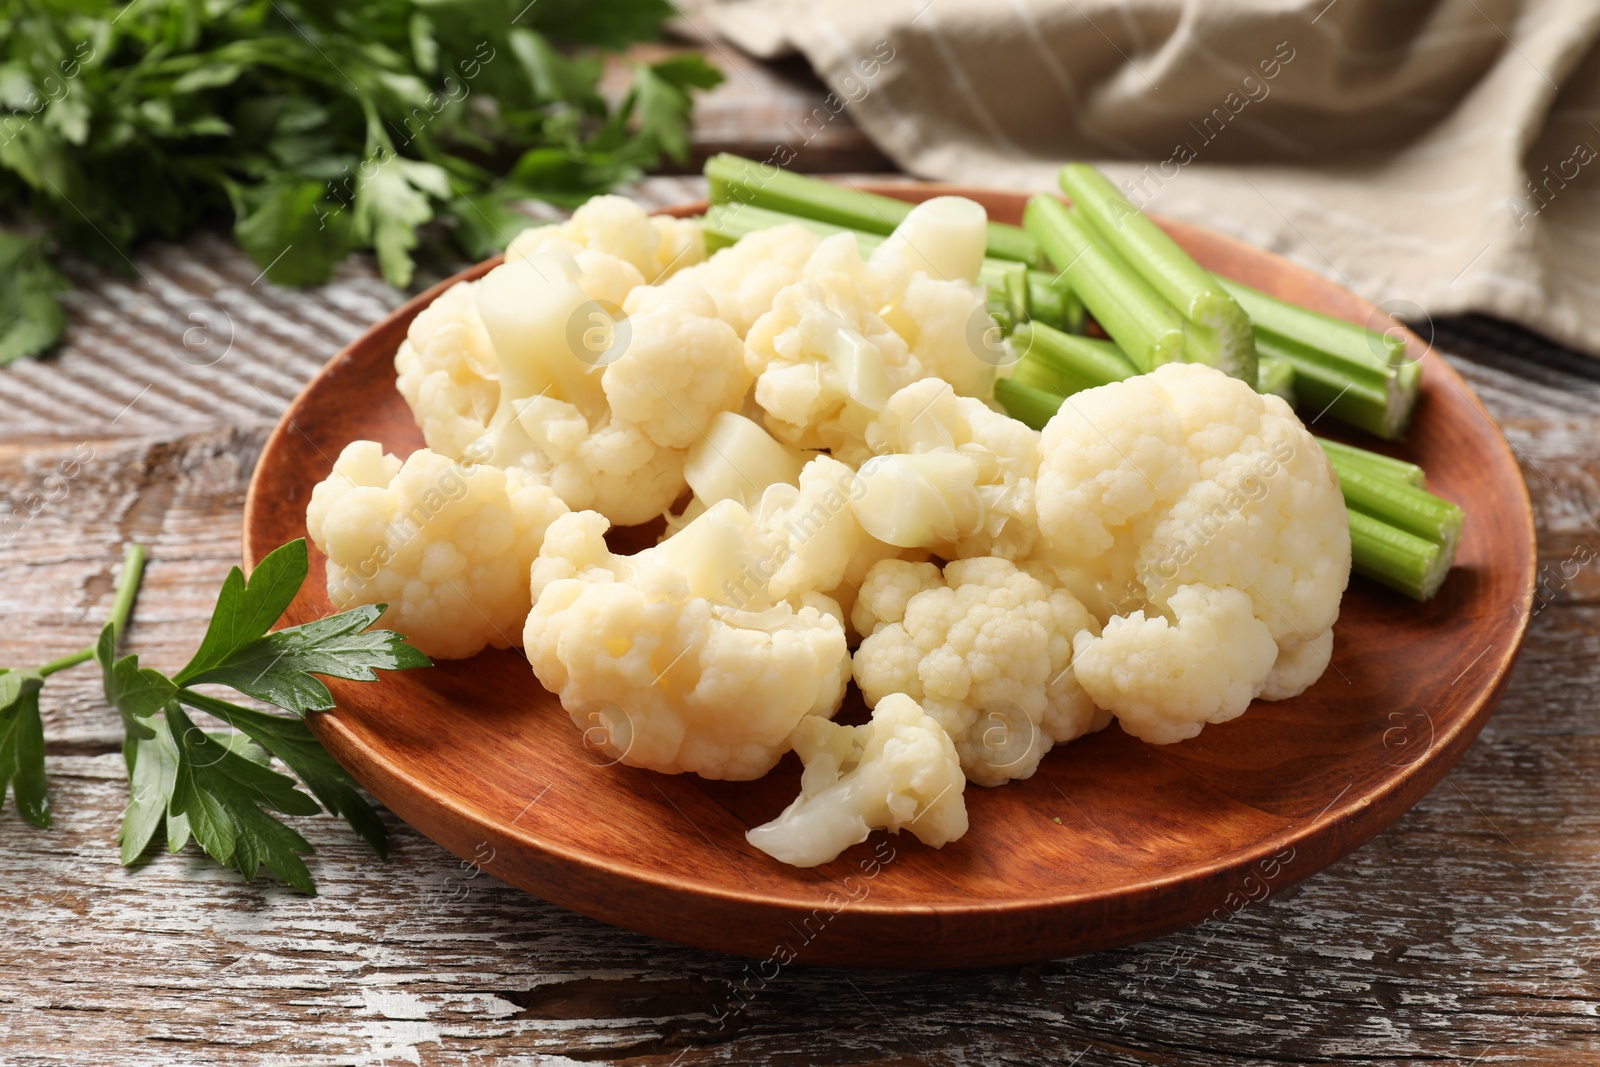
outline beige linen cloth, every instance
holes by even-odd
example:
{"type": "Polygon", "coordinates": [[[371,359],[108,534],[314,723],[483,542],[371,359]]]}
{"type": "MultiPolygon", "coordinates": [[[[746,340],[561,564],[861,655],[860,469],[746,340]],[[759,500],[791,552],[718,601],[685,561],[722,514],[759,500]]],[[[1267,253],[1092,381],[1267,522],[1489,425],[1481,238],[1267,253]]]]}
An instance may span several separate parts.
{"type": "Polygon", "coordinates": [[[922,177],[1031,190],[1054,188],[1054,172],[1063,160],[1094,160],[1147,209],[1211,226],[1309,265],[1416,325],[1449,312],[1482,311],[1509,318],[1566,343],[1600,353],[1600,3],[1574,0],[1310,0],[770,0],[712,0],[703,11],[731,41],[760,56],[801,51],[836,94],[802,127],[774,131],[775,151],[790,149],[803,169],[806,137],[847,100],[851,116],[897,164],[922,177]]]}

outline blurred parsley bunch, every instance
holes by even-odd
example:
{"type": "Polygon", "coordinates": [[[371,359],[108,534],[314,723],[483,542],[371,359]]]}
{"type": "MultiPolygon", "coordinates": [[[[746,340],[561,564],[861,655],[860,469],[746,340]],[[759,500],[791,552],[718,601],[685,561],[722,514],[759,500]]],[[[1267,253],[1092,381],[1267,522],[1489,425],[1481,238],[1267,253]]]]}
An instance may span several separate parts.
{"type": "Polygon", "coordinates": [[[667,155],[682,162],[687,154],[692,90],[717,85],[722,76],[695,54],[635,66],[627,93],[613,106],[598,92],[605,53],[654,36],[675,8],[664,0],[7,0],[0,12],[0,223],[0,364],[41,352],[57,342],[65,322],[55,295],[67,285],[50,258],[63,250],[122,268],[133,245],[146,238],[178,239],[199,226],[231,219],[236,240],[275,283],[316,285],[353,250],[374,249],[385,279],[399,287],[410,283],[419,226],[446,216],[463,251],[474,259],[489,255],[529,222],[510,205],[530,197],[569,207],[640,174],[667,155]]]}

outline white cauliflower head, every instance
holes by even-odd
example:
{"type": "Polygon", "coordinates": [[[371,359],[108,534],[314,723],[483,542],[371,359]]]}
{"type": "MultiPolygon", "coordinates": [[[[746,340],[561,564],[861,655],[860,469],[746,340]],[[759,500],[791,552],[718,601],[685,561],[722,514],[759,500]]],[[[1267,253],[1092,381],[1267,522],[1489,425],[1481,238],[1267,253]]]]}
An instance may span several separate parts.
{"type": "Polygon", "coordinates": [[[855,655],[855,678],[870,705],[894,693],[908,693],[951,735],[968,779],[991,786],[1032,775],[1042,755],[1053,746],[1106,726],[1110,717],[1096,708],[1072,672],[1074,635],[1099,630],[1096,621],[1076,598],[1055,584],[1048,569],[1038,564],[1019,565],[994,556],[949,562],[942,574],[935,564],[890,560],[876,564],[868,573],[853,611],[854,624],[865,636],[855,655]]]}
{"type": "Polygon", "coordinates": [[[661,447],[684,449],[702,438],[715,414],[739,408],[753,380],[744,365],[744,345],[731,326],[715,317],[715,307],[701,290],[683,286],[678,299],[662,301],[624,320],[630,335],[625,352],[605,367],[601,384],[613,416],[634,425],[661,447]]]}
{"type": "Polygon", "coordinates": [[[458,658],[472,655],[487,645],[502,647],[518,643],[531,602],[524,578],[538,552],[546,528],[568,509],[550,489],[518,470],[503,471],[484,464],[464,465],[422,448],[402,462],[373,441],[355,441],[344,449],[327,478],[315,487],[306,514],[310,539],[326,554],[329,596],[340,610],[361,604],[387,603],[381,623],[400,632],[431,657],[458,658]]]}
{"type": "Polygon", "coordinates": [[[794,283],[821,239],[797,223],[751,233],[730,247],[719,250],[703,263],[689,268],[657,286],[642,288],[631,295],[627,311],[635,313],[657,300],[672,299],[679,288],[690,285],[700,288],[714,300],[718,317],[732,326],[741,338],[747,335],[753,323],[771,308],[776,292],[794,283]]]}
{"type": "Polygon", "coordinates": [[[752,379],[743,364],[743,344],[730,327],[714,317],[714,305],[697,287],[687,286],[635,315],[624,317],[616,303],[640,282],[636,269],[604,252],[570,249],[552,240],[524,258],[497,268],[480,281],[455,285],[422,313],[397,358],[402,388],[428,440],[454,459],[469,455],[501,467],[518,467],[545,479],[572,508],[597,510],[624,526],[647,521],[666,511],[683,491],[684,448],[700,437],[715,414],[742,404],[752,379]]]}
{"type": "Polygon", "coordinates": [[[987,314],[985,291],[968,281],[935,279],[907,271],[907,260],[887,244],[863,261],[853,234],[838,234],[819,243],[795,283],[775,293],[769,310],[748,332],[747,366],[756,377],[755,400],[767,414],[768,426],[778,438],[799,447],[826,449],[845,461],[859,463],[866,456],[865,428],[895,390],[928,377],[941,377],[962,395],[984,396],[992,386],[994,368],[970,347],[967,326],[975,314],[987,314]]]}
{"type": "Polygon", "coordinates": [[[640,205],[622,196],[602,195],[591,198],[562,223],[532,227],[514,237],[506,250],[506,261],[524,258],[553,245],[571,245],[608,254],[631,264],[649,284],[658,282],[705,259],[705,247],[700,225],[692,220],[649,215],[640,205]]]}
{"type": "Polygon", "coordinates": [[[703,438],[689,449],[685,475],[695,497],[681,516],[669,517],[668,534],[722,500],[735,500],[747,508],[774,548],[757,573],[747,575],[739,596],[757,595],[790,600],[809,592],[822,592],[839,602],[846,618],[867,570],[877,561],[901,554],[903,550],[877,540],[864,530],[850,504],[865,492],[865,484],[853,468],[827,455],[805,453],[780,444],[756,423],[736,413],[719,413],[703,438]]]}
{"type": "Polygon", "coordinates": [[[854,498],[856,514],[868,532],[895,546],[926,548],[944,559],[989,555],[1019,560],[1031,551],[1035,538],[1034,500],[1039,434],[974,398],[958,396],[944,380],[929,377],[898,390],[866,430],[866,442],[875,455],[862,466],[863,491],[854,498]]]}
{"type": "Polygon", "coordinates": [[[963,796],[965,781],[953,743],[941,727],[908,696],[894,693],[878,703],[868,724],[851,728],[813,716],[802,719],[792,735],[793,747],[805,765],[801,794],[776,819],[746,832],[749,843],[784,863],[809,868],[835,859],[844,849],[866,840],[873,829],[908,830],[935,849],[964,835],[969,825],[963,796]]]}
{"type": "MultiPolygon", "coordinates": [[[[1323,451],[1281,398],[1258,394],[1244,383],[1199,364],[1168,364],[1151,373],[1075,394],[1043,430],[1036,501],[1041,555],[1094,577],[1116,616],[1140,610],[1140,632],[1153,632],[1156,614],[1183,631],[1176,598],[1183,587],[1197,587],[1184,600],[1196,619],[1222,604],[1209,591],[1234,590],[1246,598],[1252,613],[1287,664],[1273,692],[1287,695],[1289,680],[1302,687],[1315,680],[1314,656],[1302,646],[1324,647],[1338,611],[1351,566],[1348,521],[1337,481],[1323,451]]],[[[1230,668],[1212,676],[1220,688],[1204,697],[1190,693],[1185,706],[1230,708],[1237,701],[1230,668]]],[[[1119,697],[1104,706],[1141,717],[1134,678],[1125,668],[1119,697]]],[[[1263,691],[1274,661],[1243,658],[1260,669],[1248,686],[1253,696],[1263,691]]],[[[1152,675],[1153,691],[1172,692],[1152,675]]],[[[1210,710],[1194,721],[1214,721],[1210,710]]],[[[1215,633],[1231,632],[1220,622],[1215,633]]]]}
{"type": "Polygon", "coordinates": [[[1266,625],[1254,616],[1249,596],[1237,589],[1185,584],[1167,602],[1176,622],[1157,614],[1147,618],[1143,610],[1110,619],[1099,637],[1086,630],[1075,637],[1074,673],[1095,704],[1114,710],[1124,730],[1143,740],[1161,745],[1196,736],[1204,724],[1226,722],[1244,712],[1272,669],[1279,652],[1266,625]]]}
{"type": "MultiPolygon", "coordinates": [[[[481,279],[453,284],[416,316],[396,354],[397,387],[411,409],[430,449],[452,458],[463,458],[469,446],[482,437],[500,401],[500,360],[479,313],[478,300],[481,279]]],[[[614,308],[626,301],[628,292],[644,283],[636,268],[616,257],[566,244],[580,287],[588,298],[614,308]]]]}
{"type": "Polygon", "coordinates": [[[831,717],[840,705],[849,676],[849,656],[836,604],[814,593],[793,601],[736,600],[730,594],[772,549],[744,508],[730,500],[717,504],[665,542],[634,556],[614,556],[605,545],[606,519],[593,512],[576,512],[552,523],[530,575],[534,605],[524,631],[525,651],[539,681],[559,698],[580,729],[591,729],[597,714],[608,726],[601,748],[619,762],[668,773],[693,772],[709,778],[745,780],[761,776],[789,749],[789,734],[805,715],[831,717]]]}

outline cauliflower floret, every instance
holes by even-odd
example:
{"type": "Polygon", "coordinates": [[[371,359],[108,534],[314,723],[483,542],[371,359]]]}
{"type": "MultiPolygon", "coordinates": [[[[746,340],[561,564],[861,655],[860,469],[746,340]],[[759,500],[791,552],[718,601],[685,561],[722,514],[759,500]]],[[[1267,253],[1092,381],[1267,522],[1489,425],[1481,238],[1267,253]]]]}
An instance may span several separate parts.
{"type": "Polygon", "coordinates": [[[1253,614],[1250,598],[1238,589],[1185,585],[1172,594],[1168,603],[1176,624],[1159,615],[1147,618],[1142,611],[1111,619],[1098,637],[1086,630],[1074,638],[1074,674],[1093,702],[1114,712],[1125,731],[1149,743],[1166,744],[1196,736],[1204,724],[1226,722],[1244,712],[1272,668],[1279,651],[1266,625],[1253,614]]]}
{"type": "Polygon", "coordinates": [[[801,469],[797,485],[778,483],[766,488],[753,514],[780,552],[768,587],[773,598],[788,598],[810,591],[822,591],[837,599],[840,588],[853,573],[858,580],[874,562],[898,554],[899,550],[872,537],[863,529],[850,505],[862,490],[858,474],[847,465],[826,455],[816,455],[801,469]]]}
{"type": "Polygon", "coordinates": [[[700,224],[691,220],[649,215],[640,205],[619,195],[603,195],[590,198],[564,223],[532,227],[515,236],[506,250],[506,261],[524,258],[555,243],[566,243],[612,255],[631,264],[647,282],[654,283],[705,259],[705,247],[700,224]]]}
{"type": "Polygon", "coordinates": [[[712,301],[695,286],[680,287],[673,297],[627,318],[594,294],[608,285],[627,285],[638,276],[632,267],[602,252],[583,251],[574,256],[553,241],[526,258],[495,268],[472,291],[478,323],[495,356],[495,407],[485,418],[475,409],[452,439],[465,438],[469,421],[480,433],[461,452],[501,467],[520,467],[546,480],[571,508],[597,510],[621,525],[645,522],[667,510],[684,490],[685,447],[700,437],[716,414],[742,404],[751,380],[743,365],[743,345],[729,326],[714,317],[712,301]],[[613,268],[608,274],[596,266],[603,260],[613,268]]]}
{"type": "Polygon", "coordinates": [[[693,772],[709,778],[745,780],[762,776],[789,749],[789,735],[805,715],[833,716],[840,705],[849,676],[849,656],[837,606],[825,597],[809,593],[795,603],[755,597],[737,602],[730,594],[773,550],[746,511],[734,501],[725,499],[658,546],[629,557],[613,556],[603,543],[607,520],[593,512],[575,512],[552,523],[530,577],[534,604],[524,632],[526,654],[540,682],[559,697],[579,728],[593,733],[593,722],[605,722],[603,749],[618,762],[668,773],[693,772]]]}
{"type": "Polygon", "coordinates": [[[847,462],[859,463],[866,457],[865,428],[894,391],[927,377],[943,377],[961,394],[983,396],[992,388],[994,367],[969,347],[967,325],[975,314],[986,314],[986,294],[970,281],[935,279],[908,270],[908,259],[888,243],[863,261],[853,234],[838,234],[821,242],[802,270],[800,280],[775,294],[770,311],[755,322],[747,337],[747,366],[756,377],[755,400],[767,414],[768,426],[778,438],[798,447],[826,449],[847,462]]]}
{"type": "Polygon", "coordinates": [[[682,271],[660,285],[642,288],[631,294],[626,310],[634,315],[657,300],[672,299],[677,290],[690,284],[704,290],[715,302],[718,317],[732,326],[742,339],[747,335],[753,323],[770,309],[778,291],[798,280],[805,263],[816,249],[820,239],[798,223],[755,232],[714,254],[705,262],[682,271]]]}
{"type": "Polygon", "coordinates": [[[417,314],[396,354],[397,387],[412,411],[429,448],[452,458],[461,458],[468,446],[481,436],[498,402],[497,359],[477,311],[474,280],[453,285],[417,314]]]}
{"type": "Polygon", "coordinates": [[[381,624],[399,631],[429,656],[460,659],[488,646],[503,647],[517,643],[531,603],[524,581],[548,526],[568,509],[550,489],[518,470],[504,471],[483,464],[464,466],[424,448],[402,462],[373,441],[356,441],[345,447],[328,478],[315,486],[307,512],[307,530],[313,542],[328,556],[327,584],[334,605],[342,610],[359,604],[388,603],[381,624]]]}
{"type": "Polygon", "coordinates": [[[1048,568],[1035,564],[1020,566],[994,556],[949,562],[942,575],[935,564],[889,560],[876,564],[868,573],[853,612],[854,624],[865,636],[855,656],[855,678],[870,706],[896,692],[911,695],[951,736],[968,779],[983,786],[1031,776],[1043,754],[1053,746],[1107,726],[1110,716],[1095,707],[1072,672],[1074,634],[1099,631],[1096,621],[1076,598],[1055,584],[1048,568]]]}
{"type": "Polygon", "coordinates": [[[866,432],[866,442],[876,455],[862,467],[863,491],[853,498],[858,519],[873,536],[897,546],[926,548],[945,559],[987,555],[1016,559],[1024,557],[1034,545],[1034,503],[1039,435],[1019,421],[996,412],[975,398],[957,396],[947,382],[931,377],[899,389],[866,432]]]}
{"type": "Polygon", "coordinates": [[[702,290],[683,288],[680,300],[664,301],[625,320],[632,335],[624,355],[604,368],[602,384],[612,415],[634,425],[659,446],[682,449],[699,440],[715,414],[739,407],[753,380],[743,362],[744,345],[731,326],[715,317],[715,307],[702,290]]]}
{"type": "MultiPolygon", "coordinates": [[[[576,406],[544,395],[524,402],[518,409],[517,425],[527,436],[528,446],[512,463],[547,482],[572,510],[595,510],[619,525],[636,525],[658,517],[676,501],[684,489],[684,450],[660,447],[638,427],[607,414],[593,424],[576,406]]],[[[491,446],[480,450],[501,462],[503,457],[491,446]]]]}
{"type": "Polygon", "coordinates": [[[1259,695],[1261,699],[1272,701],[1288,699],[1298,695],[1317,681],[1332,661],[1333,633],[1331,628],[1318,637],[1278,653],[1275,663],[1259,695]]]}
{"type": "MultiPolygon", "coordinates": [[[[1350,556],[1348,521],[1338,483],[1322,450],[1280,397],[1256,394],[1248,385],[1208,367],[1170,363],[1149,374],[1075,394],[1042,432],[1037,493],[1039,555],[1074,570],[1077,582],[1092,574],[1104,602],[1117,616],[1141,611],[1139,633],[1154,632],[1157,614],[1180,623],[1174,598],[1185,585],[1236,591],[1248,599],[1252,615],[1272,638],[1283,666],[1272,692],[1285,694],[1314,680],[1329,657],[1303,650],[1307,644],[1326,650],[1349,574],[1350,556]]],[[[1218,684],[1216,692],[1185,694],[1181,702],[1198,724],[1238,703],[1229,670],[1199,675],[1218,684]]],[[[1247,684],[1252,697],[1264,691],[1274,662],[1245,657],[1259,671],[1247,684]]],[[[1118,691],[1132,693],[1138,680],[1124,669],[1118,691]]],[[[1176,692],[1152,676],[1153,689],[1177,700],[1176,692]]],[[[1111,706],[1115,711],[1138,702],[1127,696],[1111,706]]]]}
{"type": "MultiPolygon", "coordinates": [[[[464,458],[467,448],[482,437],[500,401],[499,361],[478,309],[479,281],[464,281],[449,287],[415,317],[396,355],[397,386],[412,411],[429,448],[452,458],[464,458]]],[[[577,284],[590,299],[618,308],[633,289],[642,286],[644,280],[633,266],[613,256],[563,243],[577,269],[577,284]]]]}
{"type": "Polygon", "coordinates": [[[963,835],[969,826],[963,794],[965,782],[954,746],[940,725],[907,696],[894,693],[878,703],[868,724],[850,728],[813,716],[802,719],[790,740],[805,765],[801,794],[776,819],[747,832],[747,841],[780,861],[799,867],[811,867],[834,860],[844,849],[866,840],[873,829],[910,830],[924,843],[936,848],[963,835]]]}

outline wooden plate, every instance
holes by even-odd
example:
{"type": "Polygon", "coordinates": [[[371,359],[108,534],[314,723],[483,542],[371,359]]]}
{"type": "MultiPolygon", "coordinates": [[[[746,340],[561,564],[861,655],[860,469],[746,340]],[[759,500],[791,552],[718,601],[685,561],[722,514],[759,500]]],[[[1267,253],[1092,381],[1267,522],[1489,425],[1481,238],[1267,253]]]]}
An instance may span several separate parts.
{"type": "MultiPolygon", "coordinates": [[[[604,765],[516,651],[499,651],[362,685],[329,680],[340,707],[312,720],[318,737],[370,792],[429,838],[508,883],[602,921],[687,944],[760,958],[766,970],[790,962],[868,966],[959,967],[1037,960],[1108,948],[1223,915],[1301,880],[1357,847],[1415,803],[1447,772],[1481,729],[1507,677],[1528,617],[1536,554],[1530,502],[1509,446],[1461,377],[1412,335],[1412,352],[1424,361],[1423,396],[1402,456],[1425,465],[1434,490],[1463,504],[1470,513],[1456,568],[1432,603],[1420,606],[1357,578],[1344,599],[1332,668],[1297,700],[1267,704],[1176,746],[1147,746],[1112,728],[1051,752],[1033,778],[995,789],[967,788],[971,831],[939,852],[910,837],[881,834],[814,871],[785,867],[747,845],[743,831],[776,815],[798,792],[798,762],[792,755],[760,782],[724,783],[604,765]]],[[[491,261],[412,299],[333,359],[291,406],[265,447],[248,492],[244,536],[246,567],[283,542],[302,536],[308,495],[348,441],[370,437],[403,457],[423,442],[394,384],[392,358],[412,318],[448,284],[485,273],[491,261]]],[[[1194,226],[1168,222],[1166,227],[1202,264],[1304,305],[1367,323],[1372,306],[1301,267],[1194,226]]],[[[890,185],[879,190],[914,201],[951,191],[982,201],[994,219],[1017,222],[1025,200],[1021,195],[925,185],[890,185]]],[[[328,614],[322,557],[313,550],[311,577],[287,616],[297,623],[328,614]]]]}

